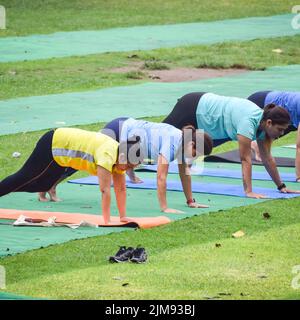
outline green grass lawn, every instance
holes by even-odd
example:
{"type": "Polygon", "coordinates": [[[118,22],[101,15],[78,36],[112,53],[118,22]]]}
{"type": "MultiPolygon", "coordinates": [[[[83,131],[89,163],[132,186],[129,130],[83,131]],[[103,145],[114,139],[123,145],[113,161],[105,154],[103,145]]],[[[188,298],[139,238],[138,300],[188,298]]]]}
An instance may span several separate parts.
{"type": "Polygon", "coordinates": [[[7,290],[19,294],[38,297],[60,299],[300,299],[300,291],[291,287],[293,277],[292,268],[300,263],[300,258],[298,249],[300,220],[299,207],[299,199],[272,201],[253,206],[237,208],[232,210],[195,217],[175,222],[167,226],[133,232],[126,232],[70,242],[0,260],[0,263],[7,269],[7,290]],[[108,256],[117,251],[119,245],[136,246],[140,244],[145,246],[149,255],[147,264],[137,265],[129,263],[111,265],[107,260],[108,256]],[[245,237],[237,239],[231,238],[231,233],[241,229],[246,233],[245,237]],[[268,211],[272,218],[266,220],[261,216],[268,211]]]}
{"type": "Polygon", "coordinates": [[[136,64],[150,66],[154,64],[160,67],[164,66],[170,69],[178,67],[192,67],[200,68],[204,67],[217,68],[246,68],[252,70],[259,70],[278,65],[300,64],[300,36],[296,36],[240,42],[232,42],[207,46],[203,45],[135,52],[101,54],[67,58],[11,63],[0,63],[0,99],[6,99],[18,97],[70,92],[93,90],[108,87],[134,84],[151,81],[142,68],[139,73],[127,72],[113,72],[111,68],[126,67],[136,64]],[[280,54],[271,51],[276,48],[280,48],[284,51],[280,54]]]}
{"type": "Polygon", "coordinates": [[[243,0],[228,0],[214,1],[192,0],[188,1],[180,0],[112,0],[108,1],[104,0],[66,0],[62,1],[58,0],[50,0],[46,1],[38,0],[2,0],[1,5],[5,6],[7,11],[7,30],[0,30],[0,36],[7,36],[51,33],[61,31],[88,30],[93,30],[140,25],[167,24],[189,22],[209,21],[254,16],[267,16],[285,13],[291,13],[291,8],[295,5],[295,1],[289,0],[268,0],[264,1],[256,0],[249,1],[243,0]]]}

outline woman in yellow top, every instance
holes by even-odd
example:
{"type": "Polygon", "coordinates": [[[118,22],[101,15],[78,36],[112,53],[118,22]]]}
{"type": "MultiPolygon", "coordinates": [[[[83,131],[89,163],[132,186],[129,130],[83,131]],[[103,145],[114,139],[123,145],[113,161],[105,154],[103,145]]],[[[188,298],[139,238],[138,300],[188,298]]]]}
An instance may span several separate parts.
{"type": "Polygon", "coordinates": [[[128,169],[133,168],[139,164],[142,156],[140,152],[138,139],[130,139],[130,141],[119,143],[108,136],[100,133],[70,128],[60,128],[48,132],[41,137],[29,158],[20,170],[14,174],[6,178],[0,182],[0,197],[13,192],[46,192],[62,178],[67,170],[71,169],[87,171],[90,175],[97,175],[99,179],[100,191],[102,195],[102,212],[105,224],[110,224],[111,183],[111,179],[113,179],[115,194],[120,217],[120,221],[125,222],[130,220],[126,218],[126,188],[124,172],[128,169]]]}

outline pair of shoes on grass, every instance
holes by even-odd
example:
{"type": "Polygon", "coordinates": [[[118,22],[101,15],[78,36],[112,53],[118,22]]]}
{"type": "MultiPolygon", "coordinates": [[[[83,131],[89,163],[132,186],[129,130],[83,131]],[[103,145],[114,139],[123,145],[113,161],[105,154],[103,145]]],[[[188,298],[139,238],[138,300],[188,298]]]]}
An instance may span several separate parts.
{"type": "Polygon", "coordinates": [[[147,254],[144,248],[140,247],[135,248],[131,247],[126,248],[125,246],[121,246],[117,253],[109,258],[109,261],[113,263],[117,261],[117,263],[130,261],[136,263],[141,263],[146,262],[147,258],[147,254]]]}

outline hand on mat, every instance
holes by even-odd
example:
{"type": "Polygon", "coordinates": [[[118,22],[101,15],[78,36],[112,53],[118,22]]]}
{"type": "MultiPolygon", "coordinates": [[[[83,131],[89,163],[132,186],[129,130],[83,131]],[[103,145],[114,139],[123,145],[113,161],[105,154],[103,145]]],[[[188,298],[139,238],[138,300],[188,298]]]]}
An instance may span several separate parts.
{"type": "Polygon", "coordinates": [[[120,226],[120,222],[114,221],[110,221],[106,223],[105,222],[105,226],[120,226]]]}
{"type": "Polygon", "coordinates": [[[207,205],[200,204],[196,202],[191,202],[188,206],[191,208],[209,208],[209,206],[207,205]]]}
{"type": "Polygon", "coordinates": [[[279,191],[282,193],[291,193],[300,194],[300,190],[292,190],[285,188],[283,188],[279,191]]]}
{"type": "Polygon", "coordinates": [[[169,213],[180,214],[185,212],[179,210],[170,208],[165,208],[167,209],[161,210],[165,213],[169,213]]]}
{"type": "Polygon", "coordinates": [[[126,217],[122,217],[121,219],[120,217],[120,222],[133,222],[134,220],[130,218],[126,217]]]}
{"type": "Polygon", "coordinates": [[[267,198],[267,196],[253,192],[250,192],[246,193],[246,196],[250,198],[262,199],[267,198]]]}

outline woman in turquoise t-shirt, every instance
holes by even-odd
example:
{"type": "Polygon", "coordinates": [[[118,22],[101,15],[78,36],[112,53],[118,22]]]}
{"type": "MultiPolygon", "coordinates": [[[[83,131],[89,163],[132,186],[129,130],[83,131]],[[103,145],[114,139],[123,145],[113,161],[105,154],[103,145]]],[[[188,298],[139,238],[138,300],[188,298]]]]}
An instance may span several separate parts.
{"type": "Polygon", "coordinates": [[[263,198],[266,196],[252,192],[252,179],[251,142],[257,140],[264,166],[270,175],[280,192],[288,193],[294,191],[287,189],[286,185],[281,181],[275,161],[271,154],[271,145],[273,140],[281,136],[288,127],[290,120],[289,113],[284,109],[273,104],[268,105],[263,110],[247,99],[223,96],[210,93],[195,92],[186,95],[179,99],[172,112],[163,122],[170,124],[178,128],[191,124],[197,128],[202,129],[212,137],[215,146],[219,145],[227,141],[235,140],[238,141],[243,174],[243,182],[245,194],[249,197],[254,198],[263,198]]]}

